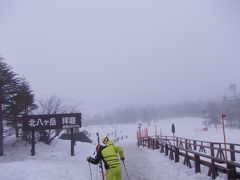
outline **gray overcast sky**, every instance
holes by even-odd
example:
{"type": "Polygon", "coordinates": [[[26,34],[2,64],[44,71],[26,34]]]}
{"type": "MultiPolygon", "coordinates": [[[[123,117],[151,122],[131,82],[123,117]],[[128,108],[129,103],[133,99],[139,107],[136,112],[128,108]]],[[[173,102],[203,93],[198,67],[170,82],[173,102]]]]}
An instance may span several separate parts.
{"type": "Polygon", "coordinates": [[[240,84],[240,0],[122,0],[118,1],[110,0],[18,0],[0,0],[0,53],[9,65],[14,67],[14,71],[23,76],[30,82],[37,97],[56,94],[69,102],[82,103],[81,107],[83,111],[90,114],[104,110],[130,105],[161,104],[192,100],[221,98],[230,83],[240,84]]]}

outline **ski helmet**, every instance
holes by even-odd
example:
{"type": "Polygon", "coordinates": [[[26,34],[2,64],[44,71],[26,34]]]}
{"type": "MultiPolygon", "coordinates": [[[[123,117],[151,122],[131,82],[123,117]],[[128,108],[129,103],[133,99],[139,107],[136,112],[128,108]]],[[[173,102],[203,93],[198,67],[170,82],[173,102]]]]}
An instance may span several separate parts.
{"type": "Polygon", "coordinates": [[[109,141],[108,137],[107,136],[102,138],[102,142],[105,144],[109,141]]]}

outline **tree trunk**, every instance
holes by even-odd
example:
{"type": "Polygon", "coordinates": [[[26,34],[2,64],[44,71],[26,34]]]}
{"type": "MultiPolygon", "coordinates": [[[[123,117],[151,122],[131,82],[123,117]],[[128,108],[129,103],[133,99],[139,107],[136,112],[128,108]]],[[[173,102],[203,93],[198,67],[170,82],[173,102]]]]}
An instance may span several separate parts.
{"type": "Polygon", "coordinates": [[[2,109],[2,104],[0,104],[0,156],[3,156],[3,124],[2,109]]]}
{"type": "Polygon", "coordinates": [[[14,119],[12,120],[14,120],[14,124],[16,136],[16,138],[19,138],[19,131],[17,123],[17,117],[18,116],[14,115],[14,119]]]}

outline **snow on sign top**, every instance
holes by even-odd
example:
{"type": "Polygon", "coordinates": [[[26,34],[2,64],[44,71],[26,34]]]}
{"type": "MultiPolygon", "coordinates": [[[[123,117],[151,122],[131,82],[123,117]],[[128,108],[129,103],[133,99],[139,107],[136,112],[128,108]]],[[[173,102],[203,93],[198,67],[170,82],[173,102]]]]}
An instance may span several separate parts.
{"type": "Polygon", "coordinates": [[[19,117],[19,121],[23,123],[23,129],[24,131],[29,130],[43,130],[69,128],[76,128],[81,127],[81,113],[71,113],[69,114],[54,114],[40,115],[36,115],[24,116],[20,118],[19,117]]]}

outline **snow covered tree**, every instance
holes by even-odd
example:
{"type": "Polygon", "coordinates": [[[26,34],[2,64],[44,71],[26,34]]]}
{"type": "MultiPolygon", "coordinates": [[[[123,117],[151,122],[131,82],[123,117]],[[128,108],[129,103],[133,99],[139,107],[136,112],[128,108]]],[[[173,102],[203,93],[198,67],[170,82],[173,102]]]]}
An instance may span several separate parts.
{"type": "Polygon", "coordinates": [[[227,114],[227,121],[229,122],[230,126],[236,126],[238,124],[239,128],[240,126],[240,94],[238,94],[237,86],[234,84],[230,84],[228,88],[229,91],[228,96],[224,96],[223,100],[223,104],[227,114]]]}
{"type": "Polygon", "coordinates": [[[56,96],[51,96],[48,98],[39,100],[39,104],[40,112],[43,114],[55,114],[62,113],[64,111],[64,107],[63,104],[62,99],[56,96]]]}
{"type": "Polygon", "coordinates": [[[17,83],[17,81],[15,77],[16,75],[6,63],[4,62],[2,57],[0,57],[0,156],[3,156],[3,124],[4,119],[6,116],[6,106],[10,101],[11,98],[14,94],[13,88],[17,83]]]}
{"type": "Polygon", "coordinates": [[[215,125],[216,127],[220,122],[220,113],[221,113],[219,109],[218,104],[214,102],[209,102],[207,105],[207,109],[206,109],[208,112],[208,116],[210,120],[210,123],[215,125]]]}
{"type": "Polygon", "coordinates": [[[0,156],[3,156],[3,139],[4,125],[9,125],[9,124],[15,127],[17,126],[17,116],[24,111],[25,111],[25,115],[29,110],[35,109],[37,107],[34,103],[34,95],[31,90],[29,84],[23,79],[17,78],[15,73],[13,72],[11,67],[9,66],[4,62],[2,57],[0,57],[0,156]]]}
{"type": "Polygon", "coordinates": [[[18,137],[17,118],[19,114],[28,114],[28,112],[33,110],[37,108],[37,106],[34,102],[34,95],[32,91],[28,82],[24,79],[19,79],[18,82],[14,88],[14,94],[10,99],[10,101],[7,107],[8,113],[9,113],[10,121],[9,123],[16,129],[16,137],[18,137]]]}

